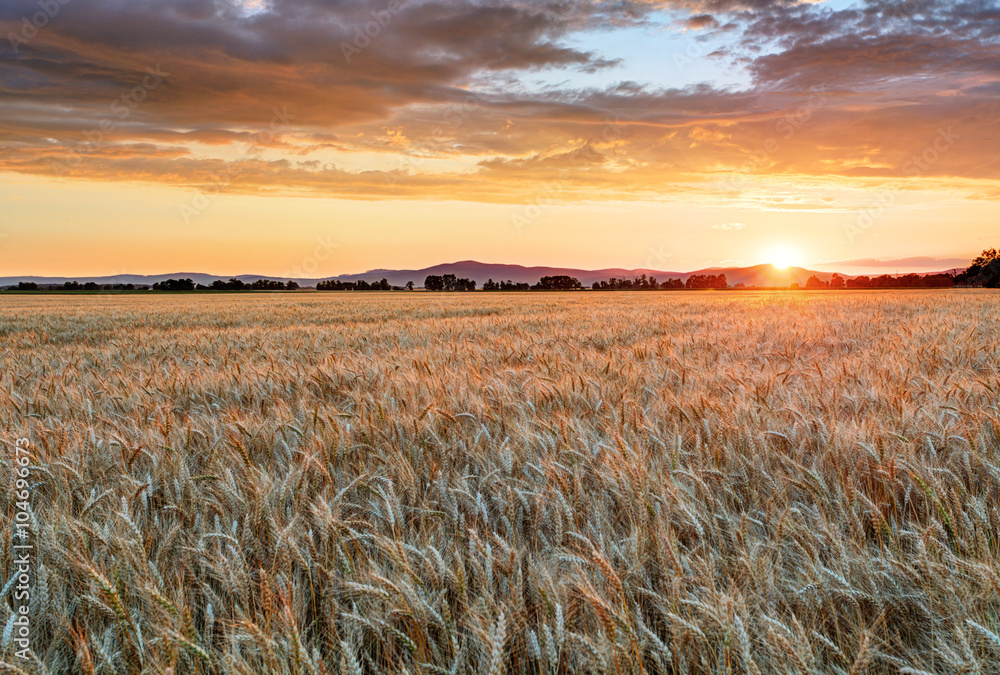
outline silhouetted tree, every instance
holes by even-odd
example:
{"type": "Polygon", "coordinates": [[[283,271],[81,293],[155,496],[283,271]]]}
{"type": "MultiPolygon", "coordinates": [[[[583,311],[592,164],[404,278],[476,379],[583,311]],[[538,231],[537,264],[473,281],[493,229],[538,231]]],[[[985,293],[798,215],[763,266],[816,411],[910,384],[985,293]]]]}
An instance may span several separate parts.
{"type": "Polygon", "coordinates": [[[924,287],[933,288],[951,287],[955,285],[954,277],[948,274],[939,274],[927,275],[923,277],[923,281],[924,287]]]}
{"type": "Polygon", "coordinates": [[[690,289],[724,289],[728,288],[728,284],[725,274],[718,275],[693,275],[689,277],[686,283],[686,287],[690,289]]]}
{"type": "Polygon", "coordinates": [[[271,284],[276,283],[261,279],[256,281],[251,284],[246,284],[241,280],[236,278],[232,278],[227,281],[219,280],[213,281],[209,286],[200,288],[199,290],[228,291],[261,290],[270,290],[271,284]]]}
{"type": "Polygon", "coordinates": [[[840,275],[836,273],[832,275],[829,285],[831,289],[841,289],[845,288],[845,280],[840,275]]]}
{"type": "Polygon", "coordinates": [[[282,282],[278,281],[263,279],[258,279],[250,285],[250,290],[265,290],[269,291],[284,290],[286,289],[286,284],[282,282]]]}
{"type": "Polygon", "coordinates": [[[954,278],[956,284],[995,288],[1000,287],[1000,251],[994,248],[985,250],[971,262],[967,269],[954,278]]]}
{"type": "Polygon", "coordinates": [[[531,288],[534,290],[575,290],[582,289],[582,286],[578,279],[567,275],[557,275],[555,276],[548,276],[542,277],[536,285],[531,288]]]}
{"type": "Polygon", "coordinates": [[[502,291],[525,291],[530,290],[530,284],[523,282],[516,283],[511,280],[499,282],[499,286],[497,290],[502,291]]]}
{"type": "Polygon", "coordinates": [[[328,280],[318,282],[316,288],[320,291],[386,291],[393,290],[387,279],[384,278],[379,281],[369,283],[364,280],[359,280],[355,282],[346,282],[338,280],[328,280]]]}
{"type": "Polygon", "coordinates": [[[477,283],[473,280],[462,278],[458,278],[453,274],[439,275],[430,275],[425,280],[424,289],[430,291],[474,291],[477,283]]]}
{"type": "Polygon", "coordinates": [[[152,289],[155,291],[167,291],[172,292],[191,291],[195,291],[195,284],[192,279],[169,279],[158,283],[154,283],[152,289]]]}
{"type": "Polygon", "coordinates": [[[681,279],[667,279],[661,283],[654,277],[647,278],[645,274],[635,279],[620,279],[612,277],[608,280],[594,281],[591,287],[594,290],[666,290],[682,289],[686,286],[681,279]]]}
{"type": "Polygon", "coordinates": [[[956,279],[948,274],[920,275],[912,273],[896,277],[886,274],[874,278],[864,275],[845,280],[845,288],[852,289],[909,288],[933,288],[950,287],[954,285],[956,279]]]}

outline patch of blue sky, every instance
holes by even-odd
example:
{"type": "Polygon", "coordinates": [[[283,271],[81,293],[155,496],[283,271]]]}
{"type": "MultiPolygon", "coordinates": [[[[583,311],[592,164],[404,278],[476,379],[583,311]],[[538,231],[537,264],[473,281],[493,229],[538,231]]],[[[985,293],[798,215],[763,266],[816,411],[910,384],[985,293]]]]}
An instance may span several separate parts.
{"type": "Polygon", "coordinates": [[[743,88],[749,85],[747,73],[730,59],[726,53],[732,34],[715,34],[707,39],[700,39],[707,32],[685,29],[683,25],[664,16],[663,20],[643,26],[580,34],[564,41],[567,46],[584,51],[592,52],[600,58],[617,61],[615,65],[590,71],[563,68],[534,71],[522,75],[520,80],[531,87],[586,88],[604,89],[629,80],[656,89],[678,89],[707,83],[718,88],[743,88]]]}

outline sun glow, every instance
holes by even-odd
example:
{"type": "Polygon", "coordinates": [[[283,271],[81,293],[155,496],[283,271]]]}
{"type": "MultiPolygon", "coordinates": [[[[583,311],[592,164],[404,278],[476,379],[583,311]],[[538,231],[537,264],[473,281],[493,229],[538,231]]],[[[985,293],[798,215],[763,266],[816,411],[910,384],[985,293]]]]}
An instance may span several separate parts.
{"type": "Polygon", "coordinates": [[[766,259],[771,265],[777,269],[784,269],[801,264],[801,257],[798,251],[791,247],[787,246],[776,246],[769,251],[766,255],[766,259]]]}

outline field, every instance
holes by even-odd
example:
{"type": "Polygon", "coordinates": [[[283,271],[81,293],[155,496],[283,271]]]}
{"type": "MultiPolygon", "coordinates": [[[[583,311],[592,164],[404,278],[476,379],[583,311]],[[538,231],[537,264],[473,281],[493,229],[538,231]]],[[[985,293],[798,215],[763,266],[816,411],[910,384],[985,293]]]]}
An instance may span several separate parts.
{"type": "Polygon", "coordinates": [[[247,296],[12,296],[0,300],[0,425],[3,435],[0,557],[4,672],[57,673],[1000,673],[1000,293],[956,290],[870,293],[286,294],[247,296]],[[15,438],[29,438],[33,540],[30,661],[15,658],[15,438]]]}

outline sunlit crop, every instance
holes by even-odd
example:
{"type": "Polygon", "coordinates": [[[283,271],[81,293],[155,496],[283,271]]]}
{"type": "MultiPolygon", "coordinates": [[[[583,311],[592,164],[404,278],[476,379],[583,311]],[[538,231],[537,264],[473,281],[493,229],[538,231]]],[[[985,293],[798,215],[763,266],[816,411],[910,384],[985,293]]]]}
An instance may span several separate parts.
{"type": "MultiPolygon", "coordinates": [[[[0,305],[0,423],[7,445],[22,435],[31,441],[36,558],[34,662],[16,662],[10,642],[11,602],[0,607],[7,672],[90,673],[600,673],[998,673],[1000,665],[1000,295],[988,291],[840,292],[819,293],[287,294],[256,296],[10,296],[0,305]]],[[[0,570],[10,576],[13,496],[8,489],[0,515],[0,570]]],[[[0,466],[0,480],[11,481],[10,453],[0,466]]]]}

